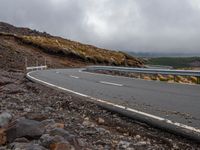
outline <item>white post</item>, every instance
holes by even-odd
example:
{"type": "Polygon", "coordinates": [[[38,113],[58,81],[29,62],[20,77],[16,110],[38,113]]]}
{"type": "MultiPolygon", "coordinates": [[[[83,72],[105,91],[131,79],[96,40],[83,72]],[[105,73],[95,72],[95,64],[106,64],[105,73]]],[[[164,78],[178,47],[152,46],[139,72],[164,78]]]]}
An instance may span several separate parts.
{"type": "MultiPolygon", "coordinates": [[[[46,57],[45,58],[45,66],[47,66],[46,57]]],[[[45,67],[44,69],[46,69],[45,67]]]]}
{"type": "Polygon", "coordinates": [[[27,65],[27,57],[25,57],[25,69],[26,71],[28,66],[27,65]]]}
{"type": "MultiPolygon", "coordinates": [[[[36,59],[36,68],[38,65],[38,61],[36,59]]],[[[38,68],[35,69],[38,70],[38,68]]]]}

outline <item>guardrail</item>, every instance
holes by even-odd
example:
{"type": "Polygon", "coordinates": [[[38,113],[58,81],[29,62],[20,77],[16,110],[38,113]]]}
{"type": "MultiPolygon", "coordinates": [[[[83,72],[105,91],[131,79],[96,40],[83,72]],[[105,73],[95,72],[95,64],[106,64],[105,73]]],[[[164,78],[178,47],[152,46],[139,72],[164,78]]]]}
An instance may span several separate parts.
{"type": "Polygon", "coordinates": [[[47,69],[47,68],[46,64],[45,66],[38,66],[26,67],[26,70],[42,70],[47,69]]]}
{"type": "Polygon", "coordinates": [[[157,75],[156,74],[166,75],[183,76],[192,76],[197,77],[197,83],[200,84],[200,71],[192,70],[180,70],[164,69],[155,69],[143,68],[139,68],[123,67],[106,66],[90,66],[85,69],[88,71],[96,71],[100,70],[105,71],[110,71],[127,72],[132,73],[149,74],[153,74],[157,75]]]}
{"type": "Polygon", "coordinates": [[[27,71],[40,70],[48,69],[47,68],[47,62],[45,57],[44,59],[44,63],[41,63],[41,60],[39,64],[39,62],[36,58],[35,62],[36,62],[34,66],[33,65],[31,62],[31,66],[28,66],[28,60],[26,56],[25,58],[25,68],[23,68],[27,71]]]}

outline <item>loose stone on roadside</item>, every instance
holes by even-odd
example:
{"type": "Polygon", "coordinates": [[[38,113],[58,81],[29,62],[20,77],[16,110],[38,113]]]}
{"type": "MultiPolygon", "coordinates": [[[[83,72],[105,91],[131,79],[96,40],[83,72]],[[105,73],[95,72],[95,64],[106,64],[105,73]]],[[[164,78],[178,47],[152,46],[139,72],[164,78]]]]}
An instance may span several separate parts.
{"type": "Polygon", "coordinates": [[[11,114],[7,112],[4,112],[0,114],[0,127],[2,127],[6,125],[11,121],[12,117],[12,115],[11,114]]]}

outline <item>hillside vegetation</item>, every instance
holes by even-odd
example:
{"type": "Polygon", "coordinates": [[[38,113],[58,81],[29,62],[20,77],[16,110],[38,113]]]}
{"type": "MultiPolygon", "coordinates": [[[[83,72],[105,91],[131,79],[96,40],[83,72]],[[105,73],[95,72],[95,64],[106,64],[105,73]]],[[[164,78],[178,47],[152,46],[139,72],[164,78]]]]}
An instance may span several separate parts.
{"type": "Polygon", "coordinates": [[[187,68],[200,67],[200,57],[161,57],[157,58],[153,58],[147,59],[149,60],[145,63],[152,65],[157,65],[172,66],[174,68],[187,68]]]}
{"type": "Polygon", "coordinates": [[[34,46],[39,47],[46,52],[65,55],[80,59],[86,62],[91,62],[95,64],[104,64],[121,66],[141,66],[142,62],[135,58],[124,53],[108,50],[98,48],[90,45],[86,45],[76,42],[68,40],[61,38],[50,37],[36,36],[23,36],[19,38],[25,43],[30,44],[34,46]]]}
{"type": "MultiPolygon", "coordinates": [[[[67,64],[69,60],[71,61],[69,66],[74,66],[91,65],[93,64],[98,65],[107,65],[126,66],[139,67],[143,66],[143,61],[127,54],[123,52],[103,49],[90,45],[88,45],[73,41],[59,37],[52,36],[44,32],[44,33],[33,30],[26,28],[20,28],[4,23],[0,23],[0,41],[1,39],[0,45],[6,49],[12,49],[14,52],[18,46],[19,47],[18,52],[19,54],[21,49],[26,53],[25,49],[29,49],[33,55],[37,50],[37,54],[42,54],[41,58],[48,53],[49,58],[54,57],[61,58],[63,66],[68,66],[67,64]],[[75,62],[72,65],[71,62],[75,62]],[[66,60],[67,63],[63,62],[66,60]],[[78,63],[79,65],[74,65],[78,63]]],[[[53,59],[55,60],[50,61],[61,61],[60,60],[53,59]]]]}

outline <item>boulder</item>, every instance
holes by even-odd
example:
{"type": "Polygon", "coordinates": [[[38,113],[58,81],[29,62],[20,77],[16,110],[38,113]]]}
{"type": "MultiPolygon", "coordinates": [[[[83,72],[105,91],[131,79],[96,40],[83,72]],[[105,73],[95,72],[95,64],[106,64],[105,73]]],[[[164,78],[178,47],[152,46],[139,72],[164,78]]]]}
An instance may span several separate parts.
{"type": "Polygon", "coordinates": [[[44,132],[45,130],[45,128],[41,126],[40,122],[33,120],[23,119],[19,119],[19,120],[13,123],[12,124],[6,131],[7,137],[7,139],[9,143],[14,141],[17,137],[18,138],[24,137],[31,140],[34,139],[39,139],[44,132]]]}

